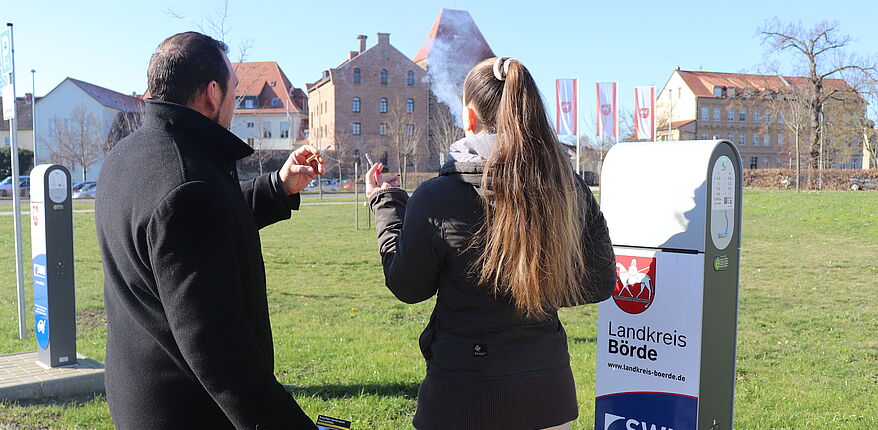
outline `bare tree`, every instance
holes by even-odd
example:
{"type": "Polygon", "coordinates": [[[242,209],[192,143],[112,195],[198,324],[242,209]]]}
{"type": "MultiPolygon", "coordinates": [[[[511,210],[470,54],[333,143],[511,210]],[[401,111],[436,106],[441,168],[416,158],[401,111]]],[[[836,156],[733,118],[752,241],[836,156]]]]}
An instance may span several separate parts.
{"type": "Polygon", "coordinates": [[[406,185],[406,176],[409,163],[416,160],[419,143],[423,140],[426,130],[425,123],[418,118],[408,106],[408,100],[398,96],[389,101],[388,112],[387,134],[390,138],[391,147],[395,153],[398,162],[401,178],[401,184],[404,189],[406,185]]]}
{"type": "Polygon", "coordinates": [[[821,146],[826,134],[824,119],[827,102],[845,103],[850,101],[850,93],[856,93],[858,89],[848,86],[828,85],[828,79],[843,78],[845,74],[856,73],[866,77],[866,81],[875,81],[878,76],[878,62],[874,59],[859,58],[847,55],[845,49],[852,40],[850,36],[839,33],[837,22],[822,21],[809,30],[800,24],[784,23],[775,18],[763,24],[759,31],[763,37],[763,42],[769,55],[791,54],[805,79],[801,82],[805,89],[799,93],[806,98],[799,100],[807,107],[808,119],[810,164],[812,168],[822,168],[821,146]]]}
{"type": "Polygon", "coordinates": [[[434,151],[438,154],[448,154],[451,144],[464,137],[464,130],[456,123],[449,107],[437,99],[431,93],[430,101],[433,105],[430,112],[431,116],[429,122],[429,131],[434,151]]]}
{"type": "Polygon", "coordinates": [[[87,176],[87,169],[99,161],[105,155],[106,139],[102,132],[101,124],[96,116],[88,111],[84,102],[74,107],[70,113],[70,117],[65,119],[52,118],[52,138],[47,142],[52,158],[63,164],[80,167],[82,172],[82,180],[85,181],[87,176]]]}
{"type": "Polygon", "coordinates": [[[131,112],[121,111],[116,114],[102,149],[105,155],[122,139],[127,136],[140,127],[142,123],[142,112],[131,112]]]}

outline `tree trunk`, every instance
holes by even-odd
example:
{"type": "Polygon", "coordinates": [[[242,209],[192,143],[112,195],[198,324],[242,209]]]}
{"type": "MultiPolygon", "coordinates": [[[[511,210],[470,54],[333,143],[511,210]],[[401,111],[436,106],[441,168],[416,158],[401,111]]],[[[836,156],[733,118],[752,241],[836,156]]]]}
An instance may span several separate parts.
{"type": "Polygon", "coordinates": [[[406,189],[407,164],[408,159],[408,155],[404,155],[403,157],[404,159],[404,163],[402,164],[401,175],[401,188],[406,189]]]}
{"type": "Polygon", "coordinates": [[[800,158],[800,134],[798,130],[795,133],[795,143],[796,165],[796,192],[799,193],[800,191],[801,173],[800,158]]]}

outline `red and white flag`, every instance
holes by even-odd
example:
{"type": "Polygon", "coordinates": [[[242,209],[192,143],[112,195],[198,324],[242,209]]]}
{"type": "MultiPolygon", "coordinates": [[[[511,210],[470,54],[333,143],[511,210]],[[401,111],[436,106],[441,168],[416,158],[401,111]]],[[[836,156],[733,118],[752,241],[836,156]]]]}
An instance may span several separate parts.
{"type": "Polygon", "coordinates": [[[617,82],[603,82],[596,84],[597,102],[597,136],[602,137],[607,136],[618,137],[618,103],[617,82]]]}
{"type": "Polygon", "coordinates": [[[646,87],[635,87],[635,139],[655,140],[655,86],[648,86],[646,87]]]}
{"type": "Polygon", "coordinates": [[[576,79],[556,79],[556,130],[559,135],[577,135],[578,102],[577,97],[578,92],[577,87],[578,84],[576,79]]]}

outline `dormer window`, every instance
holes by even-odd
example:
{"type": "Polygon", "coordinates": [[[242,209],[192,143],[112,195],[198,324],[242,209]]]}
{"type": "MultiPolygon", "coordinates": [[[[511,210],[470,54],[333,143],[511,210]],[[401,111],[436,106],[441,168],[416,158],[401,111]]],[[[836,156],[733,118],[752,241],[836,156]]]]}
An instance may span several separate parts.
{"type": "Polygon", "coordinates": [[[714,89],[714,97],[720,98],[724,96],[725,91],[725,87],[719,86],[715,86],[714,89]]]}
{"type": "Polygon", "coordinates": [[[276,97],[274,97],[271,102],[272,106],[276,106],[280,105],[280,99],[276,97]]]}
{"type": "Polygon", "coordinates": [[[249,109],[253,109],[255,105],[254,100],[252,99],[246,99],[245,102],[245,108],[249,109]]]}

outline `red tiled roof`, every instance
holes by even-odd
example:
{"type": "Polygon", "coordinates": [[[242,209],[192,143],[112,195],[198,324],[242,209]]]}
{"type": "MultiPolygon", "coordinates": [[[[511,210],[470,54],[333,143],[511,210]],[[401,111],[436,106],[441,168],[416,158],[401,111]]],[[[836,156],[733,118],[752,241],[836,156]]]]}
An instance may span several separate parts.
{"type": "Polygon", "coordinates": [[[687,120],[675,121],[671,123],[671,128],[674,129],[678,129],[696,121],[695,119],[689,119],[691,120],[687,120]]]}
{"type": "Polygon", "coordinates": [[[477,26],[468,12],[464,10],[442,9],[435,21],[420,49],[413,59],[414,62],[423,67],[423,62],[429,62],[431,53],[437,40],[452,51],[454,59],[464,63],[474,64],[486,58],[495,57],[494,53],[488,44],[477,26]]]}
{"type": "MultiPolygon", "coordinates": [[[[754,88],[759,90],[772,89],[782,90],[790,85],[801,85],[805,83],[807,78],[801,77],[782,77],[775,75],[763,75],[736,73],[708,72],[677,70],[683,80],[697,97],[714,97],[714,87],[754,88]]],[[[836,89],[846,89],[850,87],[841,79],[825,79],[824,84],[827,88],[836,89]]]]}
{"type": "Polygon", "coordinates": [[[68,79],[104,106],[126,112],[140,112],[143,108],[143,101],[139,97],[127,95],[92,84],[72,78],[68,79]]]}
{"type": "MultiPolygon", "coordinates": [[[[236,97],[254,96],[258,97],[260,110],[264,109],[268,111],[286,112],[288,105],[291,112],[298,112],[306,110],[307,106],[302,100],[301,90],[293,87],[291,83],[275,61],[269,62],[252,62],[232,63],[239,81],[236,91],[236,97]],[[281,106],[276,108],[270,107],[272,98],[280,98],[281,106]]],[[[246,112],[255,112],[247,108],[246,112]]]]}

